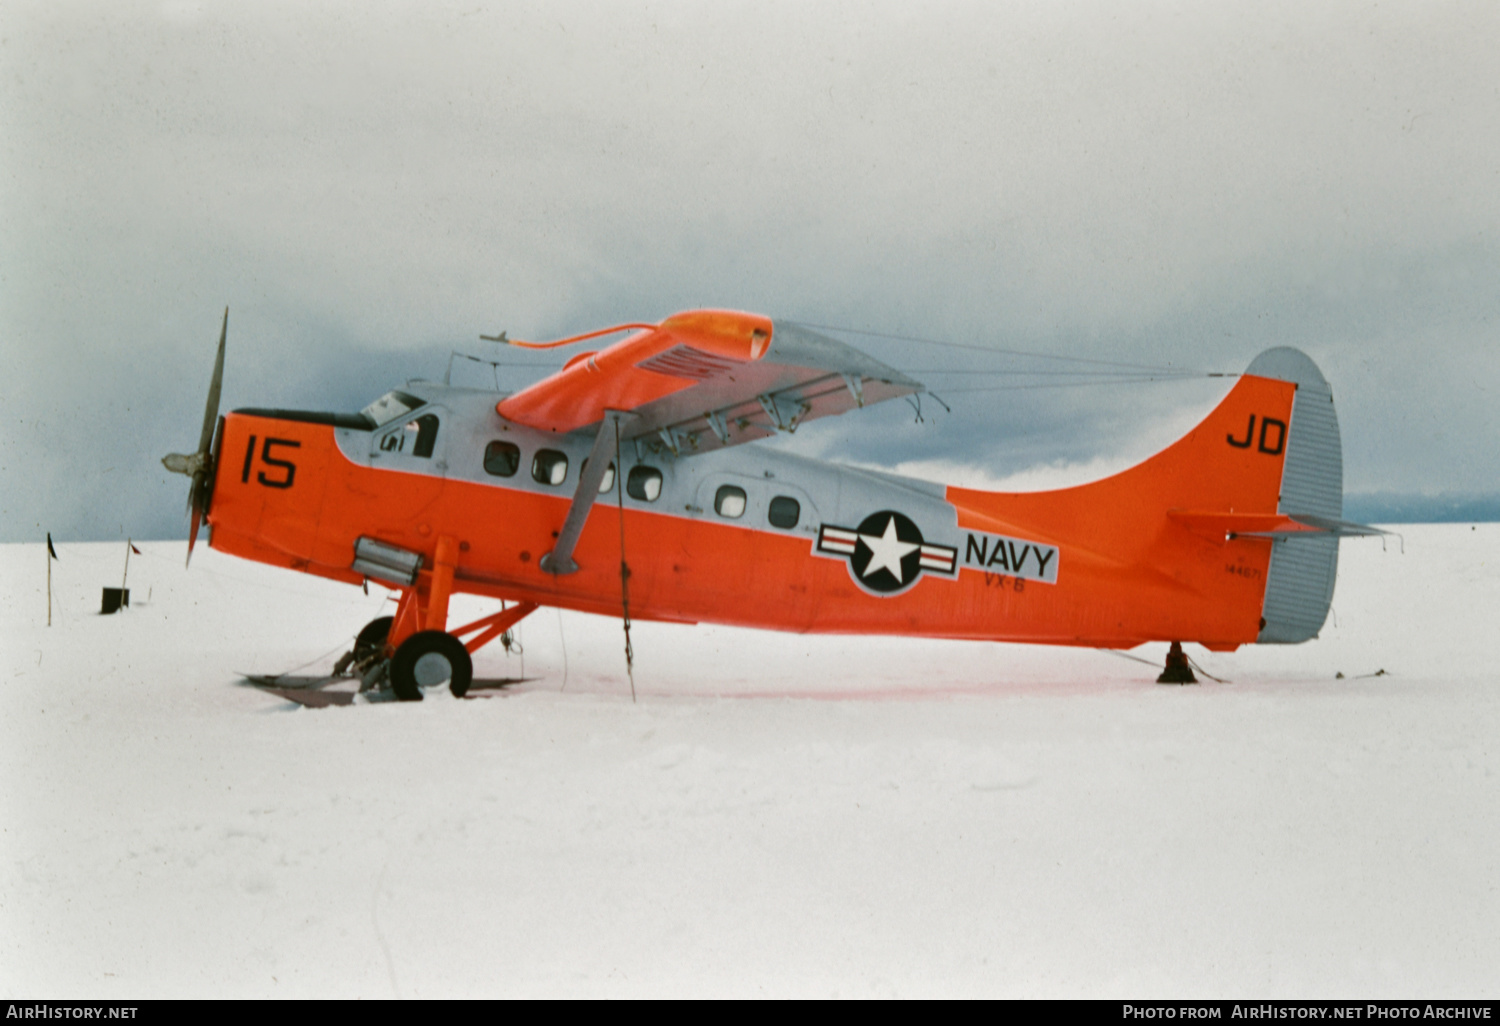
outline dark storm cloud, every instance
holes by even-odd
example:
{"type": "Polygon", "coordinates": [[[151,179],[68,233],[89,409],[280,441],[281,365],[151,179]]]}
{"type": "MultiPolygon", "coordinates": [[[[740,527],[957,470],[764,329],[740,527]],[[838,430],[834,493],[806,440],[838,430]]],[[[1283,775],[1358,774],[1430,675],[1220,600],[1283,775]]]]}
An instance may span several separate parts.
{"type": "MultiPolygon", "coordinates": [[[[1073,356],[1235,371],[1271,344],[1304,347],[1332,379],[1343,417],[1348,488],[1474,492],[1500,477],[1494,336],[1500,275],[1500,103],[1490,65],[1500,34],[1493,5],[774,5],[154,5],[4,4],[0,125],[3,397],[12,427],[0,442],[5,540],[177,530],[184,489],[156,460],[196,438],[220,311],[232,307],[225,404],[353,408],[408,376],[440,376],[451,347],[485,353],[478,332],[543,337],[705,305],[745,308],[803,321],[1073,356]]],[[[792,447],[883,463],[946,459],[1002,476],[1035,463],[1079,463],[1129,450],[1217,394],[1204,384],[965,394],[923,425],[898,407],[807,429],[792,447]]],[[[871,352],[900,367],[939,367],[929,346],[870,342],[871,352]]]]}

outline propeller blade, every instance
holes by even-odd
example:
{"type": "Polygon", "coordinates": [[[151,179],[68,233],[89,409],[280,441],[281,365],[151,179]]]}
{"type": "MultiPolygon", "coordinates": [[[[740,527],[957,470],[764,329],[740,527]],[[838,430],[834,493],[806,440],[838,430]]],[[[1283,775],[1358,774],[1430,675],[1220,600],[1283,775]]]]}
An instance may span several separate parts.
{"type": "Polygon", "coordinates": [[[205,415],[197,451],[191,455],[170,454],[162,459],[163,465],[170,471],[191,476],[191,484],[188,499],[188,509],[191,518],[187,558],[189,564],[200,526],[204,520],[209,478],[213,471],[212,446],[217,425],[227,336],[228,307],[226,308],[205,410],[205,415]]]}
{"type": "Polygon", "coordinates": [[[202,454],[208,454],[217,419],[222,382],[227,330],[228,309],[226,306],[218,348],[205,411],[205,416],[197,451],[202,454]]]}
{"type": "MultiPolygon", "coordinates": [[[[191,512],[191,521],[187,555],[185,562],[185,567],[190,565],[191,558],[202,518],[202,512],[201,507],[195,505],[191,512]]],[[[194,490],[196,492],[196,480],[194,490]]]]}

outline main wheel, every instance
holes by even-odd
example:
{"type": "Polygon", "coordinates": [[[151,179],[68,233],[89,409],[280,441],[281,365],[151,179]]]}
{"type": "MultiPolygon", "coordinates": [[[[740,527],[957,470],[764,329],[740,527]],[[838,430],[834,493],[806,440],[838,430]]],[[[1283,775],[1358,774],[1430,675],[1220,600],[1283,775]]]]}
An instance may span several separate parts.
{"type": "Polygon", "coordinates": [[[383,650],[389,635],[393,620],[389,615],[371,621],[357,635],[353,650],[354,661],[359,662],[383,650]]]}
{"type": "Polygon", "coordinates": [[[439,631],[422,631],[411,636],[398,647],[390,665],[390,680],[397,697],[406,701],[418,701],[423,697],[420,688],[434,686],[446,680],[452,693],[460,698],[468,691],[472,678],[472,660],[462,642],[452,635],[439,631]]]}

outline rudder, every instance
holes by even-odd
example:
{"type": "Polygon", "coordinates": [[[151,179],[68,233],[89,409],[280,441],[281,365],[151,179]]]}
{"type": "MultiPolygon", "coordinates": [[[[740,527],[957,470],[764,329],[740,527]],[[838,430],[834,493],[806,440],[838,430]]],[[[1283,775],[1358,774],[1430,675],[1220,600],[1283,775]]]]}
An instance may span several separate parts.
{"type": "MultiPolygon", "coordinates": [[[[1330,386],[1311,359],[1295,348],[1279,347],[1262,352],[1248,367],[1245,374],[1293,382],[1297,387],[1293,401],[1277,513],[1341,522],[1343,489],[1341,439],[1330,386]]],[[[1316,637],[1326,619],[1335,585],[1338,557],[1338,533],[1310,533],[1304,536],[1286,536],[1274,538],[1264,598],[1263,623],[1256,643],[1295,644],[1316,637]]]]}

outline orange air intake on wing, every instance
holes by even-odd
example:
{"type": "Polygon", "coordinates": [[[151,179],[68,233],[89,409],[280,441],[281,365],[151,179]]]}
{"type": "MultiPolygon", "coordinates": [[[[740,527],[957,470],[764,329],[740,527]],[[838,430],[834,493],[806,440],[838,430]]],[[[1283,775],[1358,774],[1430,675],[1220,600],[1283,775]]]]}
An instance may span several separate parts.
{"type": "Polygon", "coordinates": [[[573,356],[561,371],[497,403],[497,412],[508,420],[536,428],[564,433],[599,422],[607,409],[633,410],[689,387],[709,375],[761,359],[771,347],[772,321],[764,316],[733,311],[703,310],[675,314],[654,329],[637,333],[601,351],[573,356]]]}

